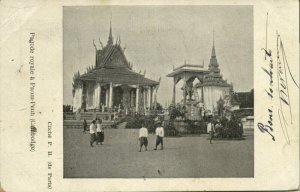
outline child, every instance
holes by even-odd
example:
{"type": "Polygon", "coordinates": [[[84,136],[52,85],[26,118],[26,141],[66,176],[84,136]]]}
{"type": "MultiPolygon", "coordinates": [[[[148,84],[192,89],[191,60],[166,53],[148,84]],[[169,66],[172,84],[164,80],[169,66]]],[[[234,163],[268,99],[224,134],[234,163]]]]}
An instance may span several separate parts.
{"type": "Polygon", "coordinates": [[[83,125],[83,132],[84,134],[87,130],[88,125],[85,119],[84,118],[83,125]]]}

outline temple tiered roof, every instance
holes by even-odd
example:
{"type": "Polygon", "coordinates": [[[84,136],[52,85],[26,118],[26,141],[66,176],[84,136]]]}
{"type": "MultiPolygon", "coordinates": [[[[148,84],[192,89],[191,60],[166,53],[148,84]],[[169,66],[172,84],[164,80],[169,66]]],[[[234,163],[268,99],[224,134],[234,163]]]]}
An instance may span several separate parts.
{"type": "Polygon", "coordinates": [[[102,49],[98,49],[95,45],[96,53],[96,60],[95,67],[79,77],[80,80],[84,80],[97,81],[103,83],[116,83],[132,85],[148,85],[150,86],[159,84],[160,83],[147,78],[142,74],[137,73],[132,70],[132,67],[129,62],[128,62],[124,53],[124,49],[120,47],[121,41],[119,37],[114,45],[113,40],[111,26],[110,28],[109,36],[107,44],[104,48],[101,42],[102,49]]]}
{"type": "Polygon", "coordinates": [[[109,82],[116,83],[132,85],[158,85],[159,83],[150,79],[144,77],[144,75],[135,72],[127,68],[108,68],[102,67],[104,68],[97,68],[86,74],[84,74],[79,78],[82,80],[91,80],[98,81],[102,83],[111,83],[109,82]]]}
{"type": "Polygon", "coordinates": [[[213,44],[211,56],[208,70],[208,74],[205,75],[202,83],[198,83],[196,86],[196,87],[207,86],[215,86],[230,87],[226,80],[224,80],[220,72],[219,66],[216,55],[215,46],[214,42],[213,40],[213,44]]]}
{"type": "Polygon", "coordinates": [[[203,65],[187,64],[185,61],[184,65],[181,66],[174,69],[173,68],[173,72],[167,75],[167,77],[174,77],[174,76],[183,72],[195,72],[204,74],[208,74],[209,72],[208,70],[204,69],[204,66],[203,65]]]}

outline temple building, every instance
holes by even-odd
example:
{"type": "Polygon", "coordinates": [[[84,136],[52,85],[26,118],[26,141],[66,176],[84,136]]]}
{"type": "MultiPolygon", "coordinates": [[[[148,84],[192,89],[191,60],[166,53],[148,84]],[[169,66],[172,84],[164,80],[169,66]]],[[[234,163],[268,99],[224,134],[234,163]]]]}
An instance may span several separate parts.
{"type": "Polygon", "coordinates": [[[88,68],[87,73],[80,75],[78,72],[73,79],[73,112],[80,110],[87,111],[111,111],[115,109],[122,109],[127,112],[131,111],[138,112],[144,112],[153,107],[156,103],[156,95],[159,84],[159,82],[146,78],[145,74],[137,73],[132,69],[132,65],[127,60],[124,53],[125,49],[121,47],[121,41],[119,36],[114,44],[112,33],[111,24],[110,26],[109,37],[105,47],[99,39],[101,45],[101,49],[98,49],[94,42],[96,56],[95,59],[96,61],[94,66],[88,68]]]}
{"type": "Polygon", "coordinates": [[[230,95],[233,88],[232,85],[228,84],[226,80],[224,80],[220,72],[219,66],[216,55],[215,46],[213,41],[211,56],[209,64],[208,69],[204,69],[204,65],[195,65],[184,63],[184,65],[174,69],[172,73],[168,74],[167,77],[173,77],[174,82],[173,93],[173,97],[172,101],[175,105],[176,84],[181,80],[183,80],[183,87],[181,88],[183,91],[183,99],[181,104],[186,107],[188,112],[188,116],[196,116],[201,114],[194,114],[197,113],[202,113],[196,110],[201,108],[203,113],[204,111],[213,113],[217,111],[218,103],[221,99],[225,106],[230,106],[232,100],[230,95]],[[200,82],[194,85],[193,83],[196,78],[200,82]]]}

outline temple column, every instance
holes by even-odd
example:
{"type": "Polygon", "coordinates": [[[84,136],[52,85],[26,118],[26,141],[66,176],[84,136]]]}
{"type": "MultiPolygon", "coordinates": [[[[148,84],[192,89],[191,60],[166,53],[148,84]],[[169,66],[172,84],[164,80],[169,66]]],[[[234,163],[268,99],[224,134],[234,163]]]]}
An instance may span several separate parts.
{"type": "Polygon", "coordinates": [[[75,112],[79,109],[81,108],[82,102],[82,89],[83,91],[82,85],[79,85],[79,86],[75,88],[75,91],[73,97],[73,101],[72,105],[73,107],[72,111],[75,112]]]}
{"type": "Polygon", "coordinates": [[[155,91],[156,87],[154,85],[152,88],[152,105],[153,109],[155,105],[155,91]]]}
{"type": "Polygon", "coordinates": [[[186,78],[184,75],[184,84],[183,87],[184,85],[183,93],[184,91],[183,97],[184,95],[183,101],[183,105],[186,106],[186,97],[187,85],[186,78]]]}
{"type": "Polygon", "coordinates": [[[176,79],[174,78],[173,92],[172,104],[175,106],[176,100],[175,101],[176,89],[176,79]]]}
{"type": "Polygon", "coordinates": [[[201,89],[201,100],[204,105],[204,86],[202,86],[201,89]]]}
{"type": "Polygon", "coordinates": [[[154,107],[156,110],[157,106],[157,91],[158,87],[155,87],[154,94],[154,107]]]}
{"type": "Polygon", "coordinates": [[[93,105],[92,105],[95,110],[97,108],[98,100],[97,102],[98,98],[98,84],[96,83],[94,87],[93,105]]]}
{"type": "Polygon", "coordinates": [[[96,90],[95,89],[96,93],[95,96],[96,94],[96,101],[95,99],[96,102],[96,106],[95,104],[96,108],[96,109],[100,109],[101,101],[101,84],[99,83],[97,83],[96,90]]]}
{"type": "Polygon", "coordinates": [[[105,107],[109,107],[108,103],[109,105],[109,89],[107,86],[106,91],[106,93],[105,100],[106,98],[105,107]]]}
{"type": "Polygon", "coordinates": [[[147,102],[146,98],[147,99],[146,97],[148,95],[146,94],[146,90],[144,87],[143,92],[143,107],[145,112],[146,112],[147,102]]]}
{"type": "Polygon", "coordinates": [[[94,91],[93,96],[94,94],[93,99],[93,108],[97,108],[97,104],[98,92],[98,86],[97,83],[94,87],[94,91]]]}
{"type": "Polygon", "coordinates": [[[151,87],[149,86],[147,90],[148,96],[147,94],[148,103],[147,107],[150,109],[151,105],[151,87]]]}
{"type": "Polygon", "coordinates": [[[80,108],[85,109],[86,106],[84,106],[84,103],[86,103],[86,96],[84,92],[84,84],[83,82],[81,86],[82,88],[81,101],[80,108]]]}
{"type": "Polygon", "coordinates": [[[130,107],[133,107],[134,105],[134,100],[133,99],[134,95],[132,94],[134,94],[132,88],[130,91],[130,107]]]}
{"type": "Polygon", "coordinates": [[[109,106],[108,104],[109,108],[112,108],[113,104],[112,101],[113,103],[112,97],[113,99],[113,83],[110,83],[109,94],[109,106]]]}
{"type": "Polygon", "coordinates": [[[140,97],[139,99],[140,94],[140,90],[139,85],[136,89],[136,112],[140,111],[139,110],[139,101],[140,97]]]}
{"type": "Polygon", "coordinates": [[[89,87],[87,83],[86,94],[86,109],[88,109],[89,105],[89,90],[88,92],[89,87]]]}
{"type": "Polygon", "coordinates": [[[150,87],[150,108],[152,108],[153,102],[153,87],[150,87]]]}

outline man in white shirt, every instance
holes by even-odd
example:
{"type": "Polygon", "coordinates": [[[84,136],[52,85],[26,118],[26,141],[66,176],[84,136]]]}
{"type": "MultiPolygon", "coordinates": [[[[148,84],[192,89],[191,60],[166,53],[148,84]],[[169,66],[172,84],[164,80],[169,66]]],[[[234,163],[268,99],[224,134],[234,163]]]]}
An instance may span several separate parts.
{"type": "Polygon", "coordinates": [[[93,147],[93,144],[96,140],[96,122],[97,121],[93,120],[91,125],[90,126],[90,131],[89,129],[90,133],[90,146],[93,147]]]}
{"type": "Polygon", "coordinates": [[[148,131],[146,127],[145,128],[145,124],[142,124],[142,126],[139,131],[139,137],[140,145],[140,149],[139,151],[140,153],[143,145],[145,146],[145,151],[147,151],[148,139],[147,140],[148,135],[148,131]]]}
{"type": "Polygon", "coordinates": [[[210,144],[212,144],[212,138],[213,140],[215,130],[214,125],[211,119],[209,123],[208,121],[207,127],[207,131],[210,135],[210,144]]]}
{"type": "Polygon", "coordinates": [[[156,140],[156,145],[154,150],[157,150],[157,147],[160,143],[161,145],[161,150],[163,150],[163,141],[164,133],[164,129],[161,125],[161,122],[159,122],[155,132],[156,132],[157,139],[156,140]]]}

